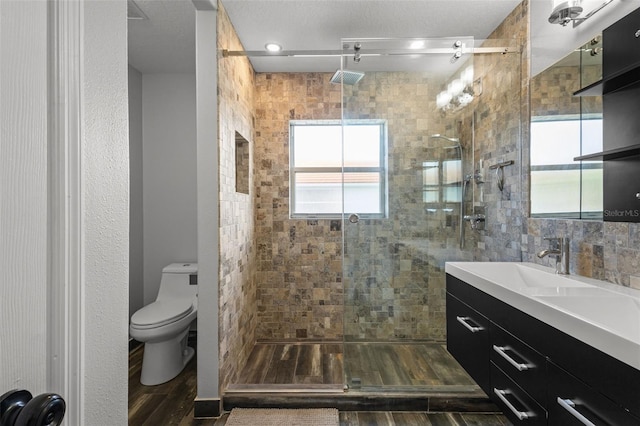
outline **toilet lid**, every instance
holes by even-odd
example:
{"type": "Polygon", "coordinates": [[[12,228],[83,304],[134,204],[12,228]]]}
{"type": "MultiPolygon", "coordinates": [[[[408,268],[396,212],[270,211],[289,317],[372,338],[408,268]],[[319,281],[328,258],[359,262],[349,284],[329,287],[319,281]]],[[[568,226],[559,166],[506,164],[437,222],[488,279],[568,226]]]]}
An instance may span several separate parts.
{"type": "Polygon", "coordinates": [[[156,301],[135,312],[131,319],[131,325],[140,327],[159,327],[179,320],[190,314],[193,310],[193,304],[191,300],[185,299],[179,299],[175,300],[162,300],[156,301]]]}

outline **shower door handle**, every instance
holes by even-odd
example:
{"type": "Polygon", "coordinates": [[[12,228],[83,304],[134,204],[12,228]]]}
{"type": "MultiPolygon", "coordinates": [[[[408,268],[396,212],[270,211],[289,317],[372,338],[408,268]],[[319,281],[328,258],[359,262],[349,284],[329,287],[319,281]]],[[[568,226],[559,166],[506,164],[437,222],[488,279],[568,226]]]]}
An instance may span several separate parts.
{"type": "Polygon", "coordinates": [[[350,215],[348,219],[350,223],[354,223],[352,224],[358,223],[360,219],[358,214],[353,213],[353,214],[350,215]]]}

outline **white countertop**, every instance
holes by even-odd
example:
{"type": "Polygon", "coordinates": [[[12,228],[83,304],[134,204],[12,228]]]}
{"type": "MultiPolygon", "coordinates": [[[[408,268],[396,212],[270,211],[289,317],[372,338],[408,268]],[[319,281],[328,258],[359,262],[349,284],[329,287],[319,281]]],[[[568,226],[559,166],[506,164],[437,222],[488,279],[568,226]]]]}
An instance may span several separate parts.
{"type": "Polygon", "coordinates": [[[606,282],[578,276],[557,275],[553,269],[532,263],[506,262],[447,262],[445,268],[447,273],[506,303],[565,333],[574,337],[635,368],[640,370],[640,291],[606,282]]]}

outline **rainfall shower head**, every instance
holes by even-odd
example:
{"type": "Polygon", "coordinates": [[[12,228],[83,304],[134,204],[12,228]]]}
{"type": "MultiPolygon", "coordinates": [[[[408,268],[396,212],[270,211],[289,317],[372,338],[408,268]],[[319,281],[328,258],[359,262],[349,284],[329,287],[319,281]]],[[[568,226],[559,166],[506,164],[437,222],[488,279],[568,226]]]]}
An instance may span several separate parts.
{"type": "Polygon", "coordinates": [[[329,82],[337,84],[343,83],[347,85],[355,85],[366,75],[362,72],[346,70],[337,70],[331,78],[329,82]]]}

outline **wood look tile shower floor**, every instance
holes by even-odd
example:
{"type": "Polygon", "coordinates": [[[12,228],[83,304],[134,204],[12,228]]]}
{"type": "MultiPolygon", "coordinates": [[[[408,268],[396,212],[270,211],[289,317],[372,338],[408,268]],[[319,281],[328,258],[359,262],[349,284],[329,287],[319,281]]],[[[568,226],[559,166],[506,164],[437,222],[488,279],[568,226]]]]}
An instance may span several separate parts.
{"type": "Polygon", "coordinates": [[[424,387],[431,390],[439,387],[462,388],[477,387],[474,382],[447,351],[443,343],[363,343],[357,342],[343,345],[335,343],[259,343],[254,346],[247,363],[236,383],[242,385],[342,385],[344,381],[344,370],[346,370],[348,383],[352,384],[354,379],[366,387],[384,387],[401,388],[424,387]]]}

